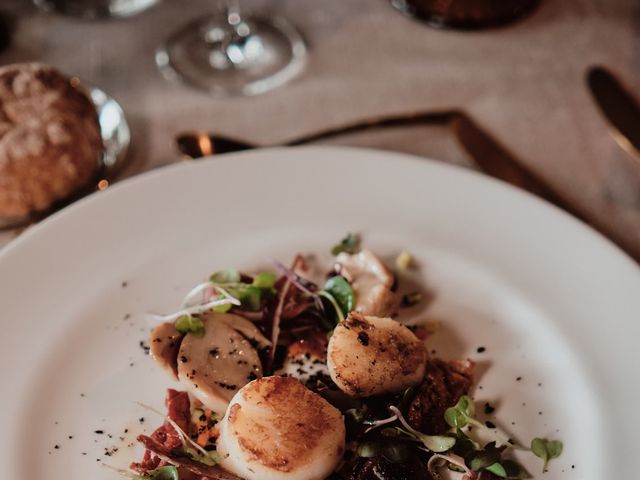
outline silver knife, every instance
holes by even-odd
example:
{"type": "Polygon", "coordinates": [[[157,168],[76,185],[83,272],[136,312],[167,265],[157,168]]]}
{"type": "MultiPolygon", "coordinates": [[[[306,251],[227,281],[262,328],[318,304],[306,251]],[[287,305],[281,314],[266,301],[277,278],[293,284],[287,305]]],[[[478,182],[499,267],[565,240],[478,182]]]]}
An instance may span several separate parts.
{"type": "Polygon", "coordinates": [[[510,152],[489,134],[478,125],[466,114],[459,111],[452,120],[452,128],[456,138],[482,171],[489,175],[521,188],[541,197],[581,219],[586,221],[580,213],[576,211],[574,207],[569,204],[535,173],[529,169],[510,152]]]}
{"type": "Polygon", "coordinates": [[[595,66],[588,70],[586,79],[590,91],[596,103],[609,124],[610,131],[616,142],[636,160],[640,163],[640,107],[637,101],[613,74],[603,67],[595,66]]]}

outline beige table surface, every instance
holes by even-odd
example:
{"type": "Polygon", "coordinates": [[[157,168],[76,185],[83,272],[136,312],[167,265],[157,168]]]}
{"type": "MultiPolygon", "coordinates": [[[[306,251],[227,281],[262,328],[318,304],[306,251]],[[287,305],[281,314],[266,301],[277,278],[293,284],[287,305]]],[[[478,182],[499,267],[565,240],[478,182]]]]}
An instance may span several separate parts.
{"type": "MultiPolygon", "coordinates": [[[[277,143],[300,135],[367,116],[461,106],[560,192],[579,211],[640,259],[640,166],[615,144],[585,87],[584,72],[591,64],[604,64],[620,75],[631,88],[640,86],[640,4],[631,0],[543,0],[539,9],[527,19],[506,28],[475,33],[435,30],[397,14],[385,0],[333,0],[243,1],[251,9],[271,9],[292,19],[306,35],[310,50],[305,72],[291,84],[263,96],[220,100],[178,84],[168,82],[157,72],[153,58],[154,48],[177,27],[211,9],[214,2],[201,0],[166,0],[135,18],[105,22],[87,22],[38,12],[25,0],[3,0],[0,9],[16,18],[12,46],[0,54],[0,64],[22,61],[45,61],[109,91],[124,106],[133,129],[133,152],[126,176],[177,161],[171,138],[178,132],[191,129],[204,129],[257,142],[277,143]]],[[[363,145],[415,153],[457,163],[469,162],[444,130],[416,128],[405,131],[338,139],[332,143],[363,145]]],[[[18,232],[0,233],[0,245],[6,244],[18,232]]]]}

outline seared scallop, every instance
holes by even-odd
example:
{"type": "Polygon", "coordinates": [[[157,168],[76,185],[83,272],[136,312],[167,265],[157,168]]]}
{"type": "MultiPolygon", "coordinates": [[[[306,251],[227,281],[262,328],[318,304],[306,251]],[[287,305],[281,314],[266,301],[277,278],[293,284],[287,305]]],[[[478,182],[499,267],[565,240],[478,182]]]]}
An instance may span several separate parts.
{"type": "Polygon", "coordinates": [[[216,448],[223,458],[221,467],[247,480],[320,480],[325,478],[335,469],[342,457],[345,443],[345,426],[341,413],[320,396],[305,387],[295,378],[273,376],[262,378],[249,383],[235,395],[219,425],[220,433],[216,448]]]}
{"type": "Polygon", "coordinates": [[[400,301],[399,296],[391,290],[394,282],[394,276],[381,259],[369,250],[363,250],[356,254],[341,253],[337,256],[335,270],[349,281],[355,293],[356,303],[354,310],[363,314],[384,317],[397,313],[400,301]]]}
{"type": "Polygon", "coordinates": [[[382,318],[362,315],[353,311],[345,321],[341,322],[335,329],[328,345],[327,362],[331,378],[341,390],[349,395],[359,397],[398,392],[421,381],[424,375],[427,356],[426,348],[421,340],[405,326],[390,318],[382,318]]]}
{"type": "Polygon", "coordinates": [[[238,390],[250,381],[262,376],[262,369],[259,356],[250,341],[232,327],[233,320],[241,317],[229,314],[216,314],[203,317],[204,335],[200,337],[193,334],[187,334],[181,344],[178,354],[178,377],[187,390],[213,411],[222,414],[226,409],[228,403],[238,390]]]}

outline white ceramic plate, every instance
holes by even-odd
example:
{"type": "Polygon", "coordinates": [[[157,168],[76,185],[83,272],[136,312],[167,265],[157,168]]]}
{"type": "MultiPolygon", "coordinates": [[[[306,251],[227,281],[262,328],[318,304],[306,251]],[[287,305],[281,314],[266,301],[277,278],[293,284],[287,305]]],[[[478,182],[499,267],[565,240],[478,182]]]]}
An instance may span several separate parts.
{"type": "Polygon", "coordinates": [[[506,185],[458,168],[398,154],[339,148],[306,148],[256,151],[170,167],[129,180],[83,200],[25,233],[0,253],[0,368],[3,391],[0,412],[0,461],[5,479],[103,479],[119,477],[100,463],[124,467],[140,453],[128,445],[139,431],[150,431],[162,421],[133,402],[140,401],[162,409],[165,388],[172,384],[140,348],[148,333],[145,311],[172,311],[189,288],[214,270],[231,266],[250,268],[273,256],[288,262],[295,252],[324,252],[347,231],[360,231],[367,245],[391,258],[403,248],[413,252],[421,268],[413,276],[436,292],[436,300],[423,316],[441,321],[442,327],[430,343],[440,356],[473,358],[479,362],[481,375],[475,397],[498,406],[494,421],[523,442],[536,435],[563,439],[566,450],[543,477],[538,460],[520,456],[536,478],[593,480],[636,478],[639,385],[636,353],[640,332],[640,271],[628,258],[597,234],[559,210],[506,185]]]}

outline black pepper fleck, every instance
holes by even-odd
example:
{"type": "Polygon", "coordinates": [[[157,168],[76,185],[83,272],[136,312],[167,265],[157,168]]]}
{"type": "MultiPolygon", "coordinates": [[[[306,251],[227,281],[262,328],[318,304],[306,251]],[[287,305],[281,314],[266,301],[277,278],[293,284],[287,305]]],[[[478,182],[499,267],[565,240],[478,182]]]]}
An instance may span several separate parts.
{"type": "Polygon", "coordinates": [[[488,415],[494,412],[495,411],[495,407],[494,407],[490,404],[487,401],[484,406],[484,413],[488,415]]]}
{"type": "Polygon", "coordinates": [[[486,351],[486,348],[483,346],[477,348],[477,353],[482,353],[486,351]]]}
{"type": "Polygon", "coordinates": [[[126,288],[128,286],[128,282],[127,281],[123,281],[121,284],[122,288],[126,288]]]}
{"type": "Polygon", "coordinates": [[[95,434],[99,434],[100,435],[104,433],[104,431],[102,430],[95,430],[94,432],[95,434]]]}
{"type": "Polygon", "coordinates": [[[521,381],[522,379],[521,375],[520,377],[519,375],[516,379],[516,381],[521,381]]]}
{"type": "Polygon", "coordinates": [[[56,444],[55,446],[54,444],[54,449],[59,449],[60,447],[60,446],[56,444]]]}
{"type": "Polygon", "coordinates": [[[494,429],[496,428],[496,426],[493,422],[489,421],[485,421],[485,426],[486,424],[487,428],[494,429]]]}
{"type": "Polygon", "coordinates": [[[360,333],[359,331],[357,338],[360,344],[361,344],[364,346],[368,346],[369,344],[369,337],[367,333],[363,331],[361,331],[360,333]]]}

